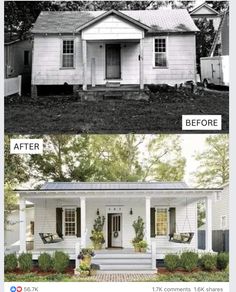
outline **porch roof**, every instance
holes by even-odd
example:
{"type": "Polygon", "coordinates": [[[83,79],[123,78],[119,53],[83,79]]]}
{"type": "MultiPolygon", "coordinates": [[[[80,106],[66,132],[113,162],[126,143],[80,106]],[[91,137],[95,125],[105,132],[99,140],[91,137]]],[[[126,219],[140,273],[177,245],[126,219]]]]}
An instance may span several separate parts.
{"type": "Polygon", "coordinates": [[[88,26],[90,24],[113,13],[126,20],[131,22],[136,25],[141,27],[151,33],[171,33],[196,32],[198,29],[186,9],[172,9],[170,10],[160,9],[158,10],[137,10],[115,11],[113,10],[108,12],[104,11],[42,11],[36,21],[32,30],[33,33],[73,33],[88,26]]]}

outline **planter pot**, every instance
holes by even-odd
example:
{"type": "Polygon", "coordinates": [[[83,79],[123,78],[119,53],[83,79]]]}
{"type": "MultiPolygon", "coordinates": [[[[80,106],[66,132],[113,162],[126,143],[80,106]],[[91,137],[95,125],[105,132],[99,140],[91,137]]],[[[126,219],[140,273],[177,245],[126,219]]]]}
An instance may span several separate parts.
{"type": "Polygon", "coordinates": [[[84,263],[88,265],[91,265],[91,256],[89,255],[85,255],[83,259],[81,259],[81,263],[84,263]]]}
{"type": "Polygon", "coordinates": [[[95,276],[97,271],[92,269],[91,271],[90,269],[90,276],[95,276]]]}
{"type": "Polygon", "coordinates": [[[146,248],[142,248],[140,250],[142,253],[146,253],[147,249],[146,248]]]}
{"type": "Polygon", "coordinates": [[[138,246],[134,246],[134,251],[136,252],[140,252],[140,248],[138,246]]]}
{"type": "Polygon", "coordinates": [[[97,250],[101,250],[102,248],[102,243],[94,243],[94,249],[97,250]]]}
{"type": "Polygon", "coordinates": [[[88,277],[90,273],[90,271],[80,271],[80,277],[88,277]]]}

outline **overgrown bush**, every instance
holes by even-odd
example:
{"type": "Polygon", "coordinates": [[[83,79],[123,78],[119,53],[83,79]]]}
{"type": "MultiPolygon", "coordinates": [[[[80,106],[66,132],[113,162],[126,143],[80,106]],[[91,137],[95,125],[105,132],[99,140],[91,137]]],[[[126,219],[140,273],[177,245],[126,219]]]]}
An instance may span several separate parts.
{"type": "Polygon", "coordinates": [[[38,258],[38,265],[41,271],[45,272],[49,271],[52,267],[52,259],[50,254],[46,253],[42,253],[38,258]]]}
{"type": "Polygon", "coordinates": [[[33,265],[32,258],[32,254],[30,253],[23,253],[19,255],[18,259],[19,265],[19,269],[23,271],[24,272],[28,272],[32,270],[33,265]]]}
{"type": "Polygon", "coordinates": [[[6,272],[10,272],[16,269],[17,267],[17,259],[16,254],[7,254],[9,255],[5,255],[4,260],[4,268],[6,272]]]}
{"type": "Polygon", "coordinates": [[[227,267],[229,263],[229,254],[227,253],[222,253],[224,252],[220,253],[217,256],[217,268],[220,270],[225,270],[227,267]]]}
{"type": "Polygon", "coordinates": [[[167,254],[164,259],[164,263],[166,268],[170,271],[174,271],[179,265],[179,256],[176,254],[167,254]]]}
{"type": "Polygon", "coordinates": [[[216,267],[217,260],[216,255],[212,254],[205,254],[201,256],[200,260],[200,264],[203,270],[207,271],[211,271],[215,269],[216,267]]]}
{"type": "Polygon", "coordinates": [[[69,258],[68,254],[65,253],[61,251],[57,251],[54,253],[53,260],[53,269],[58,273],[64,273],[66,269],[69,265],[69,258]]]}
{"type": "Polygon", "coordinates": [[[197,267],[198,263],[198,254],[194,252],[190,251],[185,251],[187,252],[183,252],[180,257],[181,266],[187,271],[192,271],[197,267]]]}

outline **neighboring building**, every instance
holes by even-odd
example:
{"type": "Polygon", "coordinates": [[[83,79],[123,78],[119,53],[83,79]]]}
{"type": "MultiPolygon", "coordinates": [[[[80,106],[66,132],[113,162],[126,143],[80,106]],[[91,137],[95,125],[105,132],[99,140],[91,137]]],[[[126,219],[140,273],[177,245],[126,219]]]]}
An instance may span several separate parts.
{"type": "Polygon", "coordinates": [[[217,192],[221,193],[221,189],[191,189],[184,182],[142,183],[133,182],[101,183],[54,183],[47,183],[39,190],[20,190],[16,192],[20,195],[20,252],[26,251],[26,242],[25,235],[26,221],[25,204],[26,200],[34,204],[35,212],[34,218],[35,226],[34,246],[32,251],[33,259],[37,259],[41,251],[52,252],[56,250],[62,250],[69,253],[70,259],[76,260],[76,254],[80,251],[80,247],[88,247],[92,245],[90,238],[94,222],[98,215],[105,216],[105,223],[103,231],[105,242],[101,251],[95,256],[94,261],[100,265],[102,270],[151,270],[156,268],[156,260],[163,259],[166,253],[183,251],[198,248],[197,223],[197,202],[205,199],[207,208],[206,215],[207,230],[206,235],[206,251],[212,251],[212,199],[217,192]],[[136,255],[138,262],[134,263],[132,240],[135,235],[132,224],[139,216],[144,220],[145,228],[145,236],[149,249],[145,255],[136,255]],[[50,241],[51,236],[64,237],[58,241],[50,241]],[[117,254],[120,255],[120,264],[117,263],[117,254]],[[182,238],[183,234],[188,236],[187,240],[182,238]],[[117,248],[114,256],[114,248],[117,248]]]}
{"type": "Polygon", "coordinates": [[[30,84],[31,75],[32,55],[32,41],[29,36],[25,39],[20,39],[18,35],[12,35],[9,33],[5,33],[4,36],[4,77],[7,78],[17,77],[18,75],[22,75],[22,85],[23,89],[30,84]]]}
{"type": "Polygon", "coordinates": [[[115,82],[119,85],[138,85],[142,90],[145,84],[157,83],[178,84],[190,80],[195,80],[196,60],[195,34],[198,30],[186,9],[164,10],[125,11],[60,11],[56,12],[48,11],[41,12],[32,30],[34,37],[34,47],[32,76],[33,94],[37,96],[37,85],[62,85],[66,84],[73,85],[75,89],[81,84],[86,91],[88,85],[106,85],[115,82]]]}
{"type": "Polygon", "coordinates": [[[220,17],[221,19],[219,12],[218,12],[205,2],[200,5],[194,8],[190,13],[190,14],[194,21],[195,20],[203,19],[204,18],[211,22],[213,25],[215,30],[217,31],[219,27],[220,21],[220,17]]]}
{"type": "MultiPolygon", "coordinates": [[[[19,217],[19,208],[15,210],[8,216],[8,223],[4,232],[4,248],[6,253],[19,252],[20,248],[19,233],[20,224],[19,217]]],[[[31,203],[27,202],[26,209],[25,208],[26,216],[26,233],[25,233],[27,249],[28,250],[32,249],[33,245],[34,237],[34,207],[31,203]]]]}

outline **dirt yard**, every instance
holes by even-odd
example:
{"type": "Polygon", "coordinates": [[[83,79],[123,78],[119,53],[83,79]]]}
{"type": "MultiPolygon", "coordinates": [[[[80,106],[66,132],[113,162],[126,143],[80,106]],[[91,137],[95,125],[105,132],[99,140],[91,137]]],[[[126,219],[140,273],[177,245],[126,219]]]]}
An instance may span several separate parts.
{"type": "Polygon", "coordinates": [[[212,90],[198,90],[195,94],[186,89],[181,90],[158,92],[149,92],[150,97],[149,101],[123,100],[82,101],[77,100],[71,96],[42,96],[34,100],[29,96],[25,96],[21,98],[15,97],[7,97],[5,100],[5,133],[36,134],[63,133],[127,133],[131,132],[138,133],[182,132],[181,127],[182,114],[222,114],[223,131],[228,133],[229,123],[229,92],[212,90]]]}

